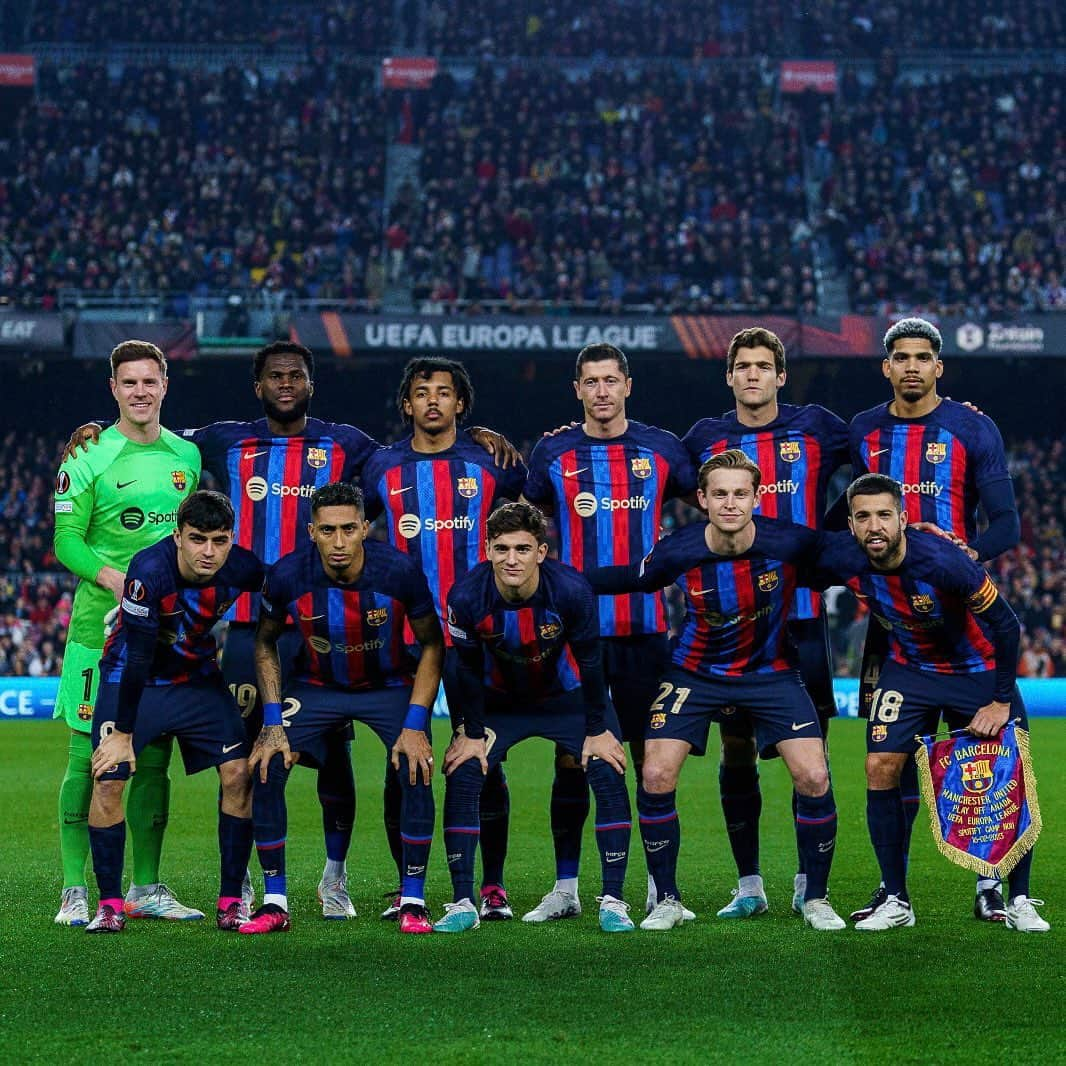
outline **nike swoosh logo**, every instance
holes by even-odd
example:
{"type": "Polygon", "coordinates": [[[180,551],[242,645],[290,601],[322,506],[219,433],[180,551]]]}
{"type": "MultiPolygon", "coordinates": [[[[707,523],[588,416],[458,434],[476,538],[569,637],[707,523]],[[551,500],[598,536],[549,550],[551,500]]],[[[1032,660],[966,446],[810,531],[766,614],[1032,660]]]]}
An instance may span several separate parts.
{"type": "Polygon", "coordinates": [[[242,741],[228,746],[222,746],[222,753],[225,754],[241,746],[242,741]]]}
{"type": "Polygon", "coordinates": [[[870,458],[876,457],[889,451],[888,447],[869,452],[870,458]]]}
{"type": "Polygon", "coordinates": [[[390,496],[397,495],[409,491],[412,486],[409,486],[396,489],[390,489],[390,496]]]}
{"type": "Polygon", "coordinates": [[[792,731],[799,731],[805,728],[814,724],[814,720],[798,724],[794,723],[790,726],[792,731]]]}
{"type": "Polygon", "coordinates": [[[300,620],[305,621],[312,621],[320,619],[326,616],[323,614],[312,616],[305,616],[301,614],[300,616],[300,620]]]}
{"type": "Polygon", "coordinates": [[[647,852],[652,853],[660,851],[669,846],[669,841],[665,841],[660,844],[649,845],[646,849],[647,852]]]}
{"type": "Polygon", "coordinates": [[[250,460],[262,455],[267,454],[267,450],[259,450],[261,451],[250,452],[246,452],[242,454],[242,459],[246,460],[250,460]]]}
{"type": "Polygon", "coordinates": [[[133,480],[125,482],[116,482],[116,489],[120,490],[131,485],[136,483],[137,479],[133,479],[133,480]]]}
{"type": "Polygon", "coordinates": [[[590,468],[581,468],[571,471],[563,470],[563,477],[568,478],[575,477],[582,473],[587,471],[590,468]]]}
{"type": "Polygon", "coordinates": [[[693,596],[704,596],[712,593],[716,590],[713,588],[707,588],[699,590],[690,590],[690,594],[693,596]]]}
{"type": "Polygon", "coordinates": [[[607,864],[621,862],[626,856],[619,856],[614,858],[610,857],[609,856],[606,860],[607,864]]]}

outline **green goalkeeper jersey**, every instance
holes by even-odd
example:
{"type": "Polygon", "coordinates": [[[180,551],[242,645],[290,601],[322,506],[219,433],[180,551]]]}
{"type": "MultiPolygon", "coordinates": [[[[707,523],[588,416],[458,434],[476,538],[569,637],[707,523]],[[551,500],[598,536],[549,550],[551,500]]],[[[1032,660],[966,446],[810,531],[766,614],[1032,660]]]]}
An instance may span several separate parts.
{"type": "Polygon", "coordinates": [[[97,445],[60,465],[55,488],[55,551],[60,561],[79,577],[67,640],[92,648],[104,647],[103,618],[117,604],[111,592],[93,583],[104,564],[125,572],[133,555],[161,539],[175,528],[178,506],[197,487],[202,463],[198,447],[163,428],[158,439],[150,444],[133,442],[112,426],[102,432],[97,445]]]}

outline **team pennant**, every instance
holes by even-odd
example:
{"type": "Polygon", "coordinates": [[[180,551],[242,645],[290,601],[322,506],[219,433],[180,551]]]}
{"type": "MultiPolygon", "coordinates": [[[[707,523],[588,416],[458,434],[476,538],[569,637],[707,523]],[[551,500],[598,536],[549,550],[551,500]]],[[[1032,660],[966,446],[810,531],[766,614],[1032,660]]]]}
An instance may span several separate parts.
{"type": "Polygon", "coordinates": [[[1034,844],[1043,829],[1031,761],[1028,733],[1011,721],[996,739],[979,738],[960,730],[944,738],[920,737],[916,756],[923,797],[928,807],[934,839],[939,850],[951,861],[984,877],[1005,878],[1034,844]]]}

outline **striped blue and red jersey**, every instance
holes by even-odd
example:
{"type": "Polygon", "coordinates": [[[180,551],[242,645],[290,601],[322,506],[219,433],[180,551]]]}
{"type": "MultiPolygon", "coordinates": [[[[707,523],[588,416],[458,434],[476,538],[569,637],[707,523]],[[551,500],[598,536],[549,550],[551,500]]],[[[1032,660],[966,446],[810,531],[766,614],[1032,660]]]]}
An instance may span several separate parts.
{"type": "Polygon", "coordinates": [[[284,556],[267,571],[261,603],[263,616],[285,625],[290,618],[304,637],[304,656],[295,676],[312,684],[358,690],[411,685],[417,664],[404,637],[405,622],[436,613],[425,578],[411,559],[385,543],[366,540],[364,568],[356,581],[345,585],[328,577],[315,544],[308,544],[284,556]]]}
{"type": "MultiPolygon", "coordinates": [[[[591,437],[579,426],[540,440],[532,451],[524,493],[526,500],[553,511],[558,532],[560,559],[583,573],[598,567],[626,564],[649,553],[661,535],[662,504],[671,497],[684,496],[696,488],[696,471],[690,455],[675,434],[631,420],[622,435],[605,440],[591,437]]],[[[622,637],[666,632],[667,626],[662,594],[628,593],[597,598],[601,637],[622,637]]]]}
{"type": "Polygon", "coordinates": [[[825,580],[843,583],[864,603],[888,635],[890,657],[897,662],[928,673],[955,675],[983,672],[995,668],[995,647],[977,618],[999,600],[998,590],[982,566],[951,543],[935,534],[910,530],[906,531],[906,553],[899,569],[884,571],[876,569],[850,533],[828,534],[818,564],[825,580]]]}
{"type": "MultiPolygon", "coordinates": [[[[689,431],[682,440],[698,466],[714,455],[729,449],[740,449],[759,467],[762,477],[757,503],[760,516],[785,520],[814,529],[822,528],[830,479],[835,472],[849,461],[847,423],[820,405],[799,405],[779,404],[777,419],[757,429],[740,423],[735,410],[716,418],[701,419],[689,431]]],[[[804,620],[821,614],[821,596],[808,588],[797,589],[792,617],[804,620]]]]}
{"type": "Polygon", "coordinates": [[[206,584],[191,582],[182,577],[178,567],[177,546],[170,536],[133,556],[126,573],[123,598],[116,625],[106,643],[101,660],[101,679],[112,683],[120,680],[128,661],[128,647],[135,629],[139,641],[149,637],[155,641],[145,685],[170,685],[219,674],[216,641],[211,631],[240,594],[261,589],[265,570],[254,554],[234,545],[225,563],[206,584]]]}
{"type": "Polygon", "coordinates": [[[854,477],[870,472],[887,475],[902,483],[904,504],[910,522],[928,521],[971,542],[977,533],[977,508],[983,492],[998,482],[1009,486],[1010,476],[1001,435],[991,419],[945,397],[929,414],[916,418],[901,418],[889,413],[889,404],[883,404],[854,416],[848,430],[854,477]]]}
{"type": "Polygon", "coordinates": [[[497,588],[491,563],[480,564],[454,585],[448,597],[448,624],[454,644],[462,655],[480,648],[482,652],[483,680],[487,688],[507,694],[523,702],[539,701],[582,687],[581,662],[599,663],[599,636],[595,597],[587,580],[573,568],[550,558],[541,563],[539,584],[531,598],[517,603],[505,600],[497,588]]]}
{"type": "MultiPolygon", "coordinates": [[[[382,446],[356,427],[308,418],[305,431],[291,438],[273,436],[265,418],[251,422],[227,421],[181,432],[183,436],[192,440],[201,452],[204,469],[211,473],[234,506],[236,543],[254,552],[267,566],[275,562],[303,540],[310,517],[310,499],[316,489],[332,482],[357,480],[368,458],[382,446]]],[[[237,622],[255,622],[258,613],[257,596],[240,596],[228,619],[237,622]]]]}
{"type": "MultiPolygon", "coordinates": [[[[646,558],[629,568],[629,582],[645,589],[662,589],[675,581],[685,595],[686,617],[672,656],[673,665],[705,678],[741,677],[753,674],[769,675],[797,669],[796,652],[786,626],[798,584],[808,580],[823,534],[792,523],[756,517],[754,542],[748,550],[735,556],[716,554],[707,543],[707,523],[693,523],[663,538],[646,558]]],[[[602,588],[609,571],[590,575],[594,588],[602,588]]]]}
{"type": "MultiPolygon", "coordinates": [[[[412,558],[426,576],[441,622],[445,625],[447,596],[455,582],[484,560],[488,517],[501,502],[518,498],[526,481],[526,467],[520,463],[507,469],[496,466],[490,453],[461,434],[449,450],[430,454],[413,450],[411,437],[375,452],[362,471],[368,519],[383,513],[389,543],[412,558]]],[[[445,643],[450,645],[452,639],[445,628],[445,643]]]]}

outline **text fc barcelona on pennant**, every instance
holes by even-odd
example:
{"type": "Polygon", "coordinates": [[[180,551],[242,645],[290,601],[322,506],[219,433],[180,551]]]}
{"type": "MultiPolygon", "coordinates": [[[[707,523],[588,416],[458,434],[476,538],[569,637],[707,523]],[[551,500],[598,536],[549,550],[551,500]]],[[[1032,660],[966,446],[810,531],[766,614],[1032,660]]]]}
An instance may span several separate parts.
{"type": "Polygon", "coordinates": [[[1030,755],[1029,734],[1012,722],[994,739],[979,738],[967,733],[955,733],[946,738],[920,737],[916,754],[923,797],[929,810],[933,836],[938,849],[953,862],[984,877],[1005,878],[1035,843],[1041,831],[1042,825],[1030,755]]]}

